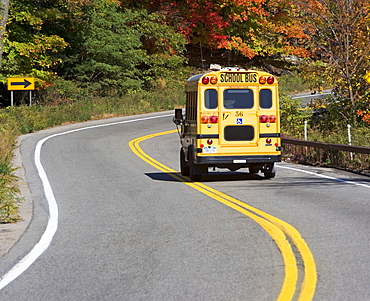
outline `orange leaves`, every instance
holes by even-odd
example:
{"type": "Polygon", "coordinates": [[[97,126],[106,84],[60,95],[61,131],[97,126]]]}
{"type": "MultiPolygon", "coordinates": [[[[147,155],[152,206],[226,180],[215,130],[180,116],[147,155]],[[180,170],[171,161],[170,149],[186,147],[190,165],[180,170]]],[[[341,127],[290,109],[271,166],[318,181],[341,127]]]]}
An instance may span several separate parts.
{"type": "Polygon", "coordinates": [[[358,110],[356,113],[361,119],[363,121],[369,124],[370,124],[370,112],[369,112],[358,110]]]}
{"type": "Polygon", "coordinates": [[[225,48],[230,50],[235,49],[233,50],[238,50],[241,54],[249,58],[253,58],[256,54],[252,49],[250,49],[246,43],[244,43],[240,37],[231,37],[231,41],[228,42],[225,48]]]}

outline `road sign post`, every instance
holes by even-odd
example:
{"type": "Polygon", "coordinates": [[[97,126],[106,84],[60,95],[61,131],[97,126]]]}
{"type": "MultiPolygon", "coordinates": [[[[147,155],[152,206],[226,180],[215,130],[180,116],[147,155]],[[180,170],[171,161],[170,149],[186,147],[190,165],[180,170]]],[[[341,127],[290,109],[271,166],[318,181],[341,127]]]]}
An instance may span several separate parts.
{"type": "Polygon", "coordinates": [[[14,104],[14,97],[13,92],[16,91],[29,91],[29,97],[30,107],[32,103],[32,90],[35,90],[35,78],[25,77],[18,77],[16,78],[8,78],[8,90],[11,91],[11,106],[15,105],[14,104]]]}

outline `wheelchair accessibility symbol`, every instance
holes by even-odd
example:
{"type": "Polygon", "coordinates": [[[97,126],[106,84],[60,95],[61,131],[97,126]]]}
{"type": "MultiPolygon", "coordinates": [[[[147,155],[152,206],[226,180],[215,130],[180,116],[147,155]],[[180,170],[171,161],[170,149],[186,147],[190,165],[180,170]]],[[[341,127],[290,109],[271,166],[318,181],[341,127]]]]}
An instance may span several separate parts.
{"type": "Polygon", "coordinates": [[[243,124],[243,118],[236,118],[236,124],[243,124]]]}

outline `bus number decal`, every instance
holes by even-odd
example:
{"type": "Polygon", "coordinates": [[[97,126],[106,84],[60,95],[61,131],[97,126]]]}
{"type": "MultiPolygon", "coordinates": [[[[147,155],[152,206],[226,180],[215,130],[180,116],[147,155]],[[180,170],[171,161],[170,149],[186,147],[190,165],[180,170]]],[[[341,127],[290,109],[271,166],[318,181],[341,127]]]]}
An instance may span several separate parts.
{"type": "Polygon", "coordinates": [[[243,117],[243,111],[236,111],[235,116],[238,117],[243,117]]]}
{"type": "Polygon", "coordinates": [[[223,113],[223,120],[226,120],[230,115],[230,113],[223,113]]]}

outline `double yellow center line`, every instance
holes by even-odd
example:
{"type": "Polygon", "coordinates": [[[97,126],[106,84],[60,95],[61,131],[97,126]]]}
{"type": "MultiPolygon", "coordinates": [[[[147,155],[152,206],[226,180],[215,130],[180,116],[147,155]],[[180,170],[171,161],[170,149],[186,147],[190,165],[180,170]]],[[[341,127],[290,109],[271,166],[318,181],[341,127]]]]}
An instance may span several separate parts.
{"type": "Polygon", "coordinates": [[[159,136],[173,133],[177,130],[173,130],[152,134],[137,138],[129,142],[130,147],[134,153],[144,161],[181,182],[230,207],[249,217],[259,224],[272,238],[275,242],[280,250],[283,258],[285,270],[285,276],[277,301],[294,300],[298,294],[297,300],[301,301],[312,300],[316,289],[317,277],[315,262],[312,254],[306,243],[297,230],[289,224],[256,208],[248,205],[234,198],[212,188],[199,182],[193,182],[176,171],[162,164],[146,154],[139,145],[142,141],[159,136]],[[299,256],[303,264],[303,275],[300,290],[299,288],[297,259],[299,256]],[[299,254],[294,254],[293,245],[299,254]]]}

